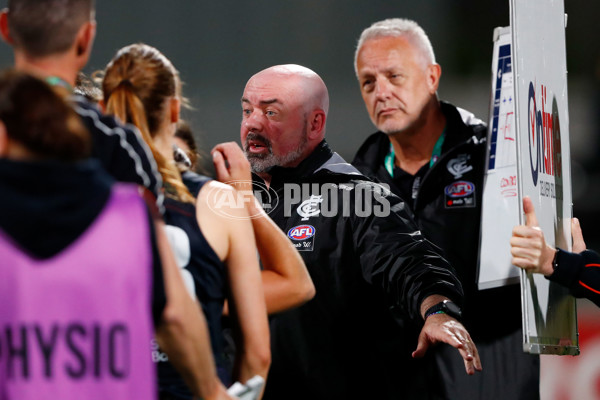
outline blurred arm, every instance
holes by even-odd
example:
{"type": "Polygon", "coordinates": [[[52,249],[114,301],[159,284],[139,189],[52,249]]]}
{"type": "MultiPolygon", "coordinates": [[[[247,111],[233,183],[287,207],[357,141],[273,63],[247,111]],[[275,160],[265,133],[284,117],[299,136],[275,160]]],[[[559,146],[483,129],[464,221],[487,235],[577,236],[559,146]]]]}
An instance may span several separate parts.
{"type": "Polygon", "coordinates": [[[156,338],[159,345],[167,354],[170,360],[180,373],[194,394],[205,399],[231,399],[217,376],[206,321],[199,305],[187,292],[163,228],[162,223],[158,222],[155,227],[157,244],[160,251],[167,303],[156,331],[156,338]]]}

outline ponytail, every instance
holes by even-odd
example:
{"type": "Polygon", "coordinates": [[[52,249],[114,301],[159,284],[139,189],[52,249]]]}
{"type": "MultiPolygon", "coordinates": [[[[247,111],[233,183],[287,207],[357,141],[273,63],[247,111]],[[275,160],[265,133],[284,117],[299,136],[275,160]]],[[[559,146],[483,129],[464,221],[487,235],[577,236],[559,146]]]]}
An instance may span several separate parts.
{"type": "Polygon", "coordinates": [[[152,136],[149,129],[144,105],[138,96],[135,94],[133,86],[129,80],[125,79],[120,82],[110,95],[106,104],[106,112],[115,116],[125,123],[130,123],[136,126],[140,132],[143,139],[149,147],[152,153],[164,183],[166,194],[182,202],[194,203],[195,199],[183,183],[180,173],[173,162],[169,162],[155,147],[152,136]]]}

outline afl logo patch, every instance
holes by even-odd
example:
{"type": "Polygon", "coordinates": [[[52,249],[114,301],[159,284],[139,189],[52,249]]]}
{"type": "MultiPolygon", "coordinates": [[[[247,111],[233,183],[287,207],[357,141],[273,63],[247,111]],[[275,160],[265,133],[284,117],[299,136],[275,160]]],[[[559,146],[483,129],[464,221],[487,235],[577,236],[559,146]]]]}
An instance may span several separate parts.
{"type": "Polygon", "coordinates": [[[308,239],[314,236],[315,232],[315,228],[310,225],[300,225],[290,229],[287,234],[290,239],[298,241],[308,239]]]}
{"type": "Polygon", "coordinates": [[[446,196],[453,198],[460,198],[468,196],[474,193],[475,187],[473,183],[466,181],[458,181],[446,186],[445,191],[446,196]]]}

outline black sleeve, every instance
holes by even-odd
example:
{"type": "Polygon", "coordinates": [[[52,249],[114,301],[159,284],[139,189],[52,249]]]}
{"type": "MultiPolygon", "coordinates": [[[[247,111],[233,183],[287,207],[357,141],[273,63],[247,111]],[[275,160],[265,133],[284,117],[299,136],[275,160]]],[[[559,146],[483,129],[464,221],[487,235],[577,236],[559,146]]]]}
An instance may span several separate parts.
{"type": "Polygon", "coordinates": [[[586,298],[590,300],[600,307],[600,257],[595,251],[587,250],[578,254],[564,251],[559,249],[556,256],[556,267],[553,274],[548,277],[549,280],[556,282],[568,288],[573,296],[580,298],[586,298]]]}
{"type": "Polygon", "coordinates": [[[421,321],[420,306],[425,297],[436,294],[445,296],[461,306],[463,302],[463,290],[454,270],[441,255],[441,250],[423,237],[401,199],[382,186],[371,182],[356,185],[355,190],[360,190],[364,196],[363,204],[369,204],[367,197],[371,198],[371,212],[360,215],[353,214],[354,241],[361,259],[363,277],[374,286],[381,288],[394,305],[403,310],[414,320],[421,321]]]}
{"type": "Polygon", "coordinates": [[[166,305],[166,296],[164,284],[164,280],[162,268],[162,264],[159,251],[157,244],[156,235],[153,216],[149,209],[148,213],[152,251],[152,312],[154,324],[156,327],[159,323],[166,305]]]}
{"type": "Polygon", "coordinates": [[[161,192],[162,180],[151,152],[138,131],[133,125],[123,125],[113,117],[104,115],[94,106],[81,97],[73,97],[74,108],[91,134],[92,142],[92,157],[98,159],[108,173],[118,181],[133,183],[146,187],[155,197],[159,210],[163,210],[163,196],[161,192]]]}

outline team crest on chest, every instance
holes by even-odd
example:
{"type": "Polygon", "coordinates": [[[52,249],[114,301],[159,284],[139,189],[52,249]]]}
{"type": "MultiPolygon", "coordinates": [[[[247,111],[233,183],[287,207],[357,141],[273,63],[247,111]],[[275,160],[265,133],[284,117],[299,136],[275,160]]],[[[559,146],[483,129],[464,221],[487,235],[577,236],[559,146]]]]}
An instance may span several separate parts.
{"type": "Polygon", "coordinates": [[[447,168],[449,172],[453,175],[455,179],[459,179],[466,173],[473,169],[472,165],[469,165],[470,155],[466,154],[460,154],[455,158],[450,160],[447,164],[447,168]]]}
{"type": "Polygon", "coordinates": [[[302,217],[302,221],[307,221],[311,217],[316,216],[320,214],[320,205],[323,201],[322,195],[311,195],[308,199],[304,201],[299,205],[297,209],[297,213],[302,217]]]}

